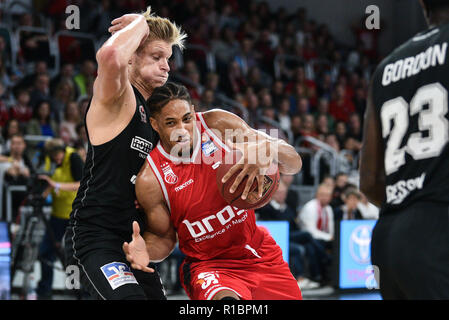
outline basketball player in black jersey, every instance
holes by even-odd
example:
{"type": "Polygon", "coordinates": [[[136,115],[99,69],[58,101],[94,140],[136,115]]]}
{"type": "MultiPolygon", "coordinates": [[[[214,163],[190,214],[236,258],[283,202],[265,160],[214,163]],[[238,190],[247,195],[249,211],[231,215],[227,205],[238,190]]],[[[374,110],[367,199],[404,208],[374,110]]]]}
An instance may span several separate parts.
{"type": "Polygon", "coordinates": [[[371,252],[373,265],[377,267],[380,289],[383,299],[449,299],[449,121],[448,106],[449,72],[449,0],[420,0],[429,25],[429,30],[420,33],[398,48],[379,65],[373,76],[366,114],[360,173],[361,189],[373,203],[381,207],[380,218],[373,231],[371,252]]]}
{"type": "Polygon", "coordinates": [[[131,269],[122,250],[122,242],[131,240],[132,221],[137,220],[142,228],[146,230],[143,214],[136,209],[135,179],[147,155],[159,139],[157,134],[150,125],[148,109],[146,103],[154,88],[162,85],[167,81],[169,69],[168,60],[172,53],[172,46],[177,45],[182,49],[185,35],[175,24],[166,19],[152,15],[150,7],[144,14],[128,14],[112,21],[109,31],[113,34],[97,52],[98,76],[95,81],[93,96],[85,115],[85,120],[89,141],[84,173],[73,207],[68,227],[65,236],[66,265],[76,265],[80,271],[82,286],[96,299],[165,299],[160,279],[157,273],[146,273],[131,269]]]}

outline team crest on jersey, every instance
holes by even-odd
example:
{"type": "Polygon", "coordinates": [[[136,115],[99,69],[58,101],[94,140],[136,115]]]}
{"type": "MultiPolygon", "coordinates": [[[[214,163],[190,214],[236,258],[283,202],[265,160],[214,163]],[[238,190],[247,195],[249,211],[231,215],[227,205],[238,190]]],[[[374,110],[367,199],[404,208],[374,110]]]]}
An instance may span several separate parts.
{"type": "Polygon", "coordinates": [[[165,182],[169,184],[174,184],[178,181],[178,177],[175,174],[170,166],[167,162],[164,162],[161,166],[164,177],[165,182]]]}
{"type": "Polygon", "coordinates": [[[141,120],[142,122],[147,123],[147,119],[145,110],[143,106],[141,104],[139,107],[140,117],[141,115],[141,120]]]}

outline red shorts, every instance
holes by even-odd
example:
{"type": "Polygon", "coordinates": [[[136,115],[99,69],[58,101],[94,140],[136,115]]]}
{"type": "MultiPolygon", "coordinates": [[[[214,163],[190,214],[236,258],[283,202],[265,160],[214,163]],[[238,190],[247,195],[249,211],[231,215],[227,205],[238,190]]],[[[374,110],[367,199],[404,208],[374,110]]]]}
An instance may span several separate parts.
{"type": "Polygon", "coordinates": [[[283,259],[281,250],[272,237],[266,232],[263,241],[259,248],[256,250],[250,247],[242,249],[244,254],[242,258],[237,260],[225,259],[217,259],[205,261],[193,262],[185,261],[181,267],[181,282],[189,298],[193,300],[211,300],[219,292],[223,290],[229,290],[234,292],[243,300],[301,300],[302,296],[298,285],[290,270],[288,265],[283,259]]]}

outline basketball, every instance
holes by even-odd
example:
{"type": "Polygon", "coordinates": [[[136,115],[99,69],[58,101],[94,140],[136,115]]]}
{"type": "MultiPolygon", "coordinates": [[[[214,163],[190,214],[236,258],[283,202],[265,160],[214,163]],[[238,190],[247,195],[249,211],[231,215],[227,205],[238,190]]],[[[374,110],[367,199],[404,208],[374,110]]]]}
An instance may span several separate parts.
{"type": "Polygon", "coordinates": [[[241,209],[256,209],[265,206],[269,201],[279,186],[280,176],[278,167],[276,163],[272,163],[265,176],[264,177],[264,181],[262,197],[258,199],[257,189],[258,187],[257,180],[254,180],[247,197],[244,201],[241,197],[245,187],[248,177],[245,177],[237,188],[234,193],[230,193],[229,189],[233,184],[240,171],[235,173],[224,183],[222,183],[222,179],[234,164],[240,160],[242,153],[237,150],[233,150],[232,152],[227,154],[222,164],[217,168],[216,177],[217,186],[220,193],[223,198],[228,204],[241,209]]]}

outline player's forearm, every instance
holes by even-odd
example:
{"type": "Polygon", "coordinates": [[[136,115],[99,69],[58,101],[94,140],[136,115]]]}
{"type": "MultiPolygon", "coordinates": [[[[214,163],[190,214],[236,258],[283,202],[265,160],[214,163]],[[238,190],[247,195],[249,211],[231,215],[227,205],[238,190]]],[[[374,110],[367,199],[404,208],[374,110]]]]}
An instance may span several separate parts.
{"type": "Polygon", "coordinates": [[[149,31],[145,18],[141,16],[122,29],[113,34],[104,44],[97,53],[97,62],[100,64],[116,64],[117,67],[122,67],[127,65],[129,60],[142,42],[148,35],[149,31]]]}
{"type": "Polygon", "coordinates": [[[174,249],[176,244],[176,237],[173,237],[173,235],[159,236],[149,232],[145,232],[143,237],[144,237],[146,243],[147,249],[149,256],[151,262],[159,262],[163,260],[169,256],[174,249]]]}

